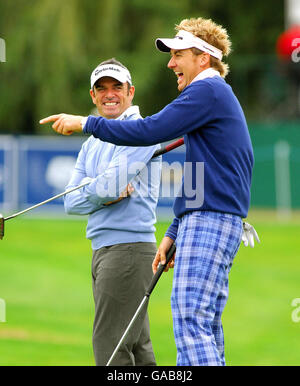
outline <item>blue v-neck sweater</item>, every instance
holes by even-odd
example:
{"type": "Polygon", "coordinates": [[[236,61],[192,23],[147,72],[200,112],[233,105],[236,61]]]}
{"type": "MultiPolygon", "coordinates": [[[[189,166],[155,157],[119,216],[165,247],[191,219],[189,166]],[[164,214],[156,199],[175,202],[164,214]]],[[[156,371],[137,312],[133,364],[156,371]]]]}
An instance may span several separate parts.
{"type": "Polygon", "coordinates": [[[181,190],[175,200],[173,209],[177,218],[188,212],[197,210],[206,211],[215,211],[237,215],[241,217],[247,217],[250,201],[250,187],[254,160],[252,146],[245,117],[242,109],[230,86],[219,75],[214,77],[196,81],[187,86],[179,96],[159,112],[151,116],[133,121],[124,121],[110,120],[100,117],[89,117],[83,131],[104,141],[113,143],[117,145],[136,146],[149,146],[183,136],[186,147],[186,153],[185,166],[181,190]]]}

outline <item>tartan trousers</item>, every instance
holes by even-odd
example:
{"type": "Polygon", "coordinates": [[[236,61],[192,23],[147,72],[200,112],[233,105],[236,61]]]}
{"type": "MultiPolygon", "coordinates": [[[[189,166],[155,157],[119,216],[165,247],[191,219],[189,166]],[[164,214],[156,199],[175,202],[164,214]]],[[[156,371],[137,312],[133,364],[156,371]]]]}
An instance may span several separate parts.
{"type": "Polygon", "coordinates": [[[228,275],[241,241],[242,233],[242,219],[238,216],[216,212],[204,211],[195,211],[185,215],[180,219],[176,243],[176,254],[171,302],[175,339],[177,350],[177,366],[225,366],[223,329],[221,320],[222,314],[228,298],[228,275]]]}

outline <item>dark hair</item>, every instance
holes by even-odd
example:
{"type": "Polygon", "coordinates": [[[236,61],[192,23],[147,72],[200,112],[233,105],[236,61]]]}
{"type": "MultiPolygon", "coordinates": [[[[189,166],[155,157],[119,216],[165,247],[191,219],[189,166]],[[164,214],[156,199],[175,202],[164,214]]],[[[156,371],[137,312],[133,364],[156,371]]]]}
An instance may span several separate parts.
{"type": "Polygon", "coordinates": [[[129,71],[123,64],[114,58],[110,58],[112,59],[109,59],[100,63],[98,66],[109,64],[113,64],[121,67],[129,71]]]}

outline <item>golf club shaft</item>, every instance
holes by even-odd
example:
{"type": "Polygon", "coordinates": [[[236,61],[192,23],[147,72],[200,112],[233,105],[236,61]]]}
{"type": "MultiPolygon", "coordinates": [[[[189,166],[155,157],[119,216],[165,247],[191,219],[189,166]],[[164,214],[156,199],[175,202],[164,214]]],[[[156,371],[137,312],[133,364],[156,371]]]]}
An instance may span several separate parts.
{"type": "Polygon", "coordinates": [[[110,366],[110,365],[116,354],[126,338],[132,326],[139,315],[145,304],[149,298],[153,290],[164,270],[173,256],[176,250],[176,247],[174,243],[173,243],[168,252],[166,256],[166,261],[164,265],[160,265],[157,271],[153,277],[150,283],[143,299],[134,315],[124,333],[115,349],[106,365],[106,366],[110,366]]]}
{"type": "Polygon", "coordinates": [[[138,308],[128,326],[120,340],[114,351],[106,365],[106,366],[110,366],[111,363],[114,358],[120,347],[123,343],[127,336],[132,326],[139,315],[141,311],[148,299],[148,296],[144,296],[144,297],[138,308]]]}
{"type": "MultiPolygon", "coordinates": [[[[65,195],[81,188],[89,184],[91,182],[89,181],[69,189],[44,201],[30,207],[5,218],[4,220],[6,221],[13,218],[26,213],[41,206],[59,198],[65,195]]],[[[154,158],[166,153],[184,144],[184,142],[183,138],[182,138],[170,144],[165,146],[164,148],[159,149],[155,152],[151,158],[154,158]]]]}
{"type": "Polygon", "coordinates": [[[83,183],[73,188],[68,189],[65,191],[61,193],[46,200],[28,208],[5,218],[4,220],[6,221],[13,218],[23,214],[39,207],[50,202],[59,198],[65,195],[81,188],[91,183],[90,182],[90,181],[83,183]]]}

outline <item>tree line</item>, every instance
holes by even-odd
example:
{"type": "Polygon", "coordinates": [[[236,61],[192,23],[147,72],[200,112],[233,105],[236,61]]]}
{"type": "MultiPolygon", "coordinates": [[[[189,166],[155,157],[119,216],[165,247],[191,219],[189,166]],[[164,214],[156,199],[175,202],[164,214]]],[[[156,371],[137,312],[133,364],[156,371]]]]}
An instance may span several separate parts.
{"type": "Polygon", "coordinates": [[[260,82],[260,69],[268,65],[270,59],[275,61],[275,44],[277,38],[284,28],[283,5],[281,0],[269,0],[264,2],[256,0],[249,2],[241,0],[131,0],[0,0],[0,38],[4,39],[6,44],[6,62],[0,64],[0,133],[23,134],[49,134],[49,128],[38,124],[40,118],[58,112],[89,114],[93,107],[89,94],[89,80],[91,71],[103,60],[114,57],[122,62],[130,69],[136,90],[135,103],[140,105],[141,111],[144,116],[155,113],[178,95],[174,74],[166,68],[168,56],[157,51],[154,46],[154,42],[157,37],[172,37],[174,33],[174,26],[184,18],[197,17],[208,17],[221,24],[228,30],[233,44],[233,52],[228,60],[231,69],[228,80],[244,104],[244,108],[249,117],[255,116],[259,103],[254,85],[260,82]]]}

